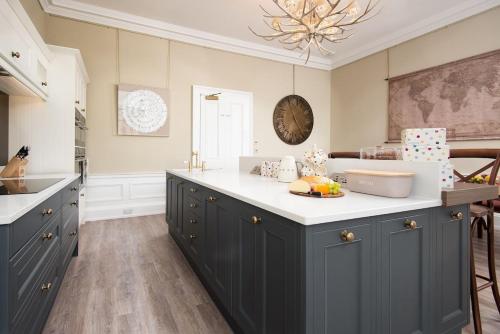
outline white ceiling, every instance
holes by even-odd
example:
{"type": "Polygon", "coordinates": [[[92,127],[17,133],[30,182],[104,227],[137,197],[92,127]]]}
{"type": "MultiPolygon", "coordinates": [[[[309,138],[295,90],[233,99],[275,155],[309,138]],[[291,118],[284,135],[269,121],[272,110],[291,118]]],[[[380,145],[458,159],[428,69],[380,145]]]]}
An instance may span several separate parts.
{"type": "MultiPolygon", "coordinates": [[[[280,48],[279,44],[267,42],[255,36],[249,31],[248,26],[261,33],[270,32],[262,21],[262,14],[259,4],[276,13],[275,6],[271,0],[141,0],[39,0],[45,10],[50,13],[152,34],[164,37],[256,56],[300,64],[304,62],[299,55],[280,48]]],[[[380,14],[368,21],[359,25],[354,28],[355,35],[348,40],[334,45],[336,54],[322,58],[318,53],[307,65],[319,68],[334,68],[373,53],[499,5],[499,0],[380,0],[380,14]]],[[[361,5],[367,0],[360,0],[361,5]]]]}

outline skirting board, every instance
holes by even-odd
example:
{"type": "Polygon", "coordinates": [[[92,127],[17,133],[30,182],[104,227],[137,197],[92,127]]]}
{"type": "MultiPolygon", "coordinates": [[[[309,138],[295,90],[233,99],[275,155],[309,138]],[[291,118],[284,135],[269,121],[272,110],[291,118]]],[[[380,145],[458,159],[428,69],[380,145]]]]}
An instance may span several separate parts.
{"type": "Polygon", "coordinates": [[[165,202],[166,198],[165,189],[166,188],[165,173],[159,172],[157,173],[117,174],[95,175],[89,175],[87,182],[87,196],[85,206],[85,216],[84,221],[92,221],[161,214],[165,212],[165,202]]]}

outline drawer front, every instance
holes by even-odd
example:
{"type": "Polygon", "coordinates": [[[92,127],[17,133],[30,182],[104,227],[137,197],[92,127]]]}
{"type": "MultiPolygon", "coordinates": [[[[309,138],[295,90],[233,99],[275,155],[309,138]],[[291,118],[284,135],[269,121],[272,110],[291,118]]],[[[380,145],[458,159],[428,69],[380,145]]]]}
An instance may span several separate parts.
{"type": "Polygon", "coordinates": [[[11,315],[16,318],[21,310],[30,298],[38,289],[37,281],[45,270],[49,261],[59,249],[60,235],[60,219],[56,216],[50,221],[48,225],[33,238],[15,257],[10,260],[9,285],[9,303],[12,311],[11,315]]]}
{"type": "Polygon", "coordinates": [[[188,195],[186,197],[185,195],[184,211],[184,215],[186,216],[193,215],[202,216],[202,208],[200,200],[197,199],[192,196],[188,195]]]}
{"type": "Polygon", "coordinates": [[[69,199],[78,198],[79,190],[79,179],[78,179],[74,181],[70,183],[70,184],[63,188],[62,193],[62,198],[65,199],[69,199]]]}
{"type": "Polygon", "coordinates": [[[196,262],[200,261],[201,254],[203,245],[203,223],[201,218],[195,214],[191,213],[184,216],[183,228],[184,234],[188,248],[188,250],[191,254],[193,258],[196,262]]]}
{"type": "Polygon", "coordinates": [[[58,214],[61,207],[61,192],[59,192],[54,195],[17,220],[12,224],[12,234],[10,254],[12,256],[17,252],[32,238],[34,234],[42,228],[50,219],[58,214]]]}
{"type": "Polygon", "coordinates": [[[48,260],[43,272],[38,277],[35,284],[33,292],[30,299],[23,307],[11,323],[12,333],[17,334],[37,334],[41,332],[56,296],[58,288],[60,284],[61,278],[59,262],[59,249],[58,245],[52,255],[48,260]]]}
{"type": "Polygon", "coordinates": [[[68,241],[73,239],[77,236],[78,232],[79,222],[78,208],[74,207],[68,207],[67,209],[63,208],[63,219],[61,237],[61,243],[63,247],[63,254],[65,245],[68,245],[68,241]]]}
{"type": "Polygon", "coordinates": [[[201,200],[202,194],[202,187],[196,184],[192,183],[189,183],[185,185],[187,194],[199,200],[201,200]]]}
{"type": "Polygon", "coordinates": [[[78,241],[78,229],[76,229],[66,240],[66,241],[63,245],[62,243],[61,253],[62,273],[64,274],[65,271],[71,260],[73,253],[73,252],[78,241]]]}

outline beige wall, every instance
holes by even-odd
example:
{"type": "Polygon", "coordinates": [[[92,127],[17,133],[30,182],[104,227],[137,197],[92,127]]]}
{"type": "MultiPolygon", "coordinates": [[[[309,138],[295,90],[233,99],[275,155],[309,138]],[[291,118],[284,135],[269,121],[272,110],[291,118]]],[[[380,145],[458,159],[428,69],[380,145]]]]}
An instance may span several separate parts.
{"type": "Polygon", "coordinates": [[[88,151],[91,173],[100,173],[158,171],[170,167],[183,167],[183,161],[189,158],[191,147],[191,125],[192,85],[200,85],[254,92],[254,140],[258,142],[259,156],[303,155],[304,150],[315,144],[328,150],[330,145],[330,117],[331,113],[330,94],[331,77],[329,72],[296,66],[296,93],[305,97],[311,105],[315,116],[315,126],[312,134],[306,142],[297,146],[290,146],[281,142],[275,134],[272,124],[272,116],[275,104],[284,96],[292,93],[292,65],[210,49],[119,30],[58,17],[49,16],[46,23],[46,43],[80,49],[89,73],[91,83],[88,88],[88,151]],[[119,82],[159,87],[170,87],[171,98],[170,105],[171,115],[170,138],[135,137],[117,136],[117,125],[116,86],[119,82]]]}
{"type": "MultiPolygon", "coordinates": [[[[387,140],[388,114],[388,84],[384,79],[460,59],[500,48],[500,39],[498,35],[500,28],[500,7],[491,10],[389,49],[332,71],[332,148],[336,151],[356,151],[363,147],[382,144],[387,140]]],[[[500,147],[500,141],[466,141],[464,142],[450,142],[451,146],[457,148],[490,147],[500,147]]]]}
{"type": "Polygon", "coordinates": [[[46,37],[46,22],[48,15],[42,9],[40,4],[38,0],[19,0],[23,7],[30,17],[33,23],[44,40],[46,37]]]}

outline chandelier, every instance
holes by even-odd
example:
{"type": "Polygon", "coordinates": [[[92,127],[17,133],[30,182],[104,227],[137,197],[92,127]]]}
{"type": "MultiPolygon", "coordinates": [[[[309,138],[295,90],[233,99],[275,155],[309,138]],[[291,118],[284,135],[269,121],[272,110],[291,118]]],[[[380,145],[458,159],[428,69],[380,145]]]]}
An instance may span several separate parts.
{"type": "Polygon", "coordinates": [[[362,9],[356,0],[272,0],[282,13],[281,15],[273,15],[260,5],[264,13],[264,23],[275,32],[268,35],[258,34],[249,26],[251,33],[268,41],[277,40],[288,50],[302,50],[302,56],[307,52],[306,64],[309,59],[312,47],[317,48],[322,55],[334,54],[324,43],[338,43],[352,36],[351,27],[370,19],[374,15],[369,15],[378,4],[372,0],[362,9]]]}

